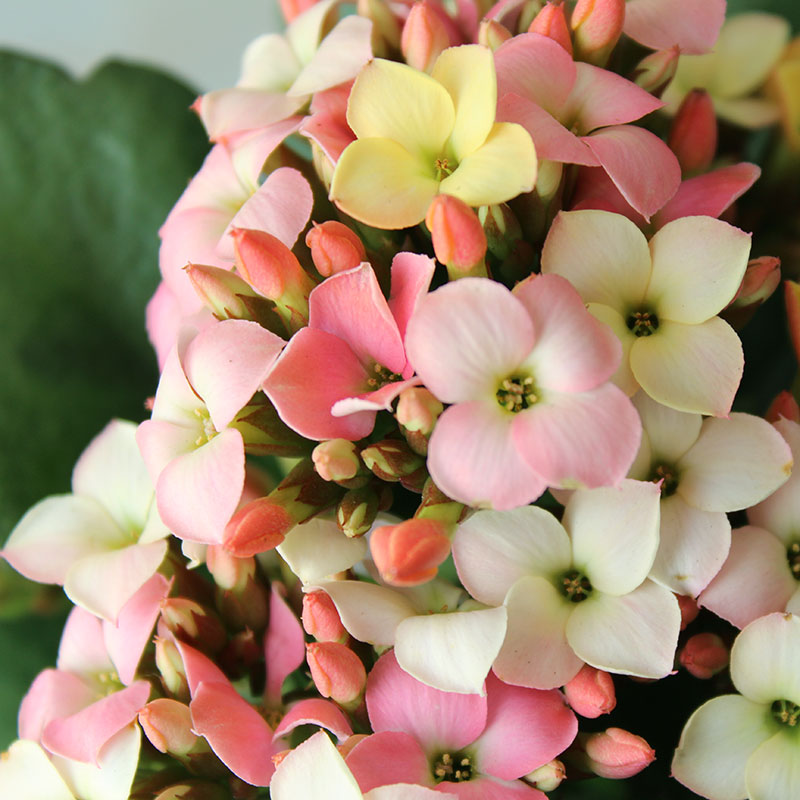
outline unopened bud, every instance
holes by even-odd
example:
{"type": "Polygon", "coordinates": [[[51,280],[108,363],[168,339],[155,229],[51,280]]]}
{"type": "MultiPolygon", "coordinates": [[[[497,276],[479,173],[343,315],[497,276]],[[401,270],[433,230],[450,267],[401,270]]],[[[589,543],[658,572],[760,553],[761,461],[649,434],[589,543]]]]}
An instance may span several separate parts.
{"type": "Polygon", "coordinates": [[[453,44],[444,21],[439,14],[427,0],[422,0],[412,6],[402,30],[401,49],[406,62],[415,69],[426,72],[430,71],[441,52],[453,44]]]}
{"type": "Polygon", "coordinates": [[[573,49],[572,44],[564,10],[563,0],[549,0],[546,5],[542,8],[533,20],[528,28],[528,32],[544,35],[557,43],[572,56],[573,49]]]}
{"type": "Polygon", "coordinates": [[[161,618],[169,631],[177,638],[209,654],[215,654],[223,647],[227,639],[226,633],[219,619],[211,611],[204,608],[193,600],[181,597],[164,599],[161,606],[161,618]]]}
{"type": "Polygon", "coordinates": [[[414,518],[395,525],[379,527],[373,531],[370,541],[370,550],[378,571],[385,582],[395,586],[412,586],[424,583],[436,576],[440,564],[448,557],[450,550],[449,526],[442,521],[414,518]]]}
{"type": "Polygon", "coordinates": [[[549,792],[555,790],[563,781],[566,777],[566,770],[564,765],[559,759],[554,759],[528,774],[523,777],[524,781],[542,792],[549,792]]]}
{"type": "Polygon", "coordinates": [[[428,209],[425,220],[427,226],[431,233],[434,250],[437,260],[446,266],[451,280],[468,276],[486,277],[487,273],[484,260],[487,248],[486,236],[475,212],[463,201],[451,195],[442,194],[435,196],[428,209]]]}
{"type": "Polygon", "coordinates": [[[575,59],[601,67],[605,65],[622,32],[625,16],[625,0],[578,0],[571,17],[575,59]]]}
{"type": "Polygon", "coordinates": [[[616,698],[613,680],[607,672],[596,669],[588,665],[584,665],[575,677],[564,686],[565,695],[570,705],[576,713],[584,717],[593,719],[610,712],[616,707],[616,698]]]}
{"type": "Polygon", "coordinates": [[[604,732],[587,735],[583,740],[583,748],[587,757],[587,765],[592,772],[601,777],[615,779],[624,779],[633,776],[649,765],[655,758],[655,752],[644,739],[623,729],[611,727],[604,732]]]}
{"type": "Polygon", "coordinates": [[[295,256],[287,246],[276,237],[264,231],[237,228],[232,230],[237,269],[244,279],[260,293],[274,302],[289,331],[293,332],[308,324],[308,297],[316,284],[303,269],[295,256]]]}
{"type": "Polygon", "coordinates": [[[190,708],[183,703],[167,698],[162,698],[149,702],[139,713],[138,718],[141,726],[152,745],[161,752],[179,756],[187,754],[202,740],[192,732],[192,718],[190,708]]]}
{"type": "Polygon", "coordinates": [[[679,658],[680,664],[695,677],[701,679],[708,679],[724,669],[729,664],[729,651],[720,637],[712,633],[699,633],[689,638],[680,653],[679,658]]]}
{"type": "Polygon", "coordinates": [[[632,80],[639,86],[652,94],[656,97],[660,97],[675,75],[677,68],[680,51],[677,45],[669,49],[655,52],[642,59],[633,71],[632,80]]]}
{"type": "Polygon", "coordinates": [[[214,545],[209,545],[206,552],[206,565],[217,586],[222,589],[231,591],[240,592],[244,589],[249,579],[255,575],[255,560],[251,557],[236,557],[220,546],[214,545]]]}
{"type": "Polygon", "coordinates": [[[386,439],[375,443],[362,450],[361,459],[368,469],[381,480],[392,482],[400,481],[408,489],[420,491],[427,476],[425,469],[425,459],[411,449],[406,441],[399,439],[386,439]]]}
{"type": "Polygon", "coordinates": [[[771,423],[777,422],[779,419],[783,418],[800,423],[800,407],[791,392],[785,390],[780,392],[772,402],[765,415],[765,419],[771,423]]]}
{"type": "Polygon", "coordinates": [[[718,134],[718,127],[713,102],[708,92],[702,89],[693,89],[686,95],[673,119],[667,142],[679,162],[684,177],[704,171],[709,167],[716,153],[718,134]]]}
{"type": "Polygon", "coordinates": [[[487,206],[479,207],[478,216],[486,237],[488,250],[496,257],[501,260],[505,260],[512,253],[515,243],[521,239],[522,233],[520,224],[516,216],[506,204],[494,204],[487,206]]]}
{"type": "Polygon", "coordinates": [[[364,474],[364,468],[358,453],[358,449],[353,442],[343,439],[333,439],[319,443],[312,452],[312,460],[317,473],[323,480],[336,482],[345,485],[357,476],[364,474]]]}
{"type": "Polygon", "coordinates": [[[279,0],[282,13],[287,24],[293,21],[299,15],[313,6],[318,0],[279,0]]]}
{"type": "Polygon", "coordinates": [[[242,302],[242,296],[256,297],[257,294],[248,283],[231,271],[216,267],[196,264],[188,264],[184,269],[199,297],[218,319],[251,319],[247,306],[242,302]]]}
{"type": "Polygon", "coordinates": [[[437,520],[449,526],[453,526],[460,522],[467,507],[463,504],[453,500],[442,492],[435,484],[430,477],[423,486],[420,504],[414,516],[421,519],[437,520]]]}
{"type": "Polygon", "coordinates": [[[684,630],[699,614],[699,608],[694,598],[687,595],[675,595],[680,610],[681,618],[680,630],[684,630]]]}
{"type": "Polygon", "coordinates": [[[295,432],[282,421],[273,405],[263,394],[259,394],[238,413],[230,425],[242,434],[247,453],[254,455],[267,455],[290,458],[294,458],[308,456],[310,449],[309,441],[295,432]]]}
{"type": "Polygon", "coordinates": [[[222,546],[209,545],[206,552],[206,564],[216,584],[216,604],[220,614],[230,628],[239,629],[261,630],[266,626],[268,619],[268,600],[266,590],[257,577],[255,559],[251,557],[240,558],[233,555],[222,546]]]}
{"type": "Polygon", "coordinates": [[[504,43],[512,38],[512,34],[506,27],[496,20],[490,19],[484,19],[480,24],[478,35],[478,43],[489,48],[494,52],[504,43]]]}
{"type": "MultiPolygon", "coordinates": [[[[216,660],[218,664],[230,678],[236,679],[249,675],[253,667],[264,658],[264,652],[260,640],[256,638],[254,631],[248,628],[240,631],[233,636],[216,660]]],[[[261,628],[265,627],[268,620],[268,613],[263,616],[261,628]]]]}
{"type": "Polygon", "coordinates": [[[189,780],[169,787],[161,791],[153,800],[230,800],[230,793],[217,784],[200,781],[189,780]]]}
{"type": "Polygon", "coordinates": [[[365,486],[359,488],[348,490],[337,504],[336,515],[337,524],[341,531],[349,538],[354,538],[363,535],[369,531],[381,507],[380,496],[373,486],[365,486]]]}
{"type": "Polygon", "coordinates": [[[401,25],[396,16],[384,0],[356,0],[356,13],[360,16],[371,20],[373,24],[371,44],[374,56],[379,57],[385,57],[392,52],[400,51],[401,37],[401,25]]]}
{"type": "Polygon", "coordinates": [[[188,701],[190,696],[183,660],[173,640],[168,636],[156,636],[155,641],[155,661],[165,688],[172,696],[178,699],[188,701]]]}
{"type": "Polygon", "coordinates": [[[406,429],[428,435],[432,432],[436,421],[443,411],[443,404],[427,389],[423,387],[411,387],[402,391],[398,399],[396,417],[399,423],[406,429]]]}
{"type": "Polygon", "coordinates": [[[316,590],[303,595],[302,622],[305,631],[318,641],[325,642],[334,642],[345,643],[349,635],[343,626],[338,612],[335,605],[329,595],[321,590],[316,590]]]}
{"type": "Polygon", "coordinates": [[[349,709],[355,709],[361,701],[366,683],[366,671],[363,664],[353,651],[345,645],[337,642],[317,642],[306,645],[306,655],[312,678],[317,689],[323,697],[328,698],[349,709]]]}
{"type": "Polygon", "coordinates": [[[767,256],[749,260],[743,280],[733,299],[729,304],[719,315],[738,331],[752,318],[758,308],[762,304],[774,293],[781,281],[780,262],[779,258],[767,256]]]}
{"type": "Polygon", "coordinates": [[[360,238],[351,228],[337,221],[327,221],[320,224],[314,223],[312,228],[306,233],[305,241],[311,252],[313,262],[318,272],[325,277],[354,268],[367,259],[366,250],[360,238]]]}

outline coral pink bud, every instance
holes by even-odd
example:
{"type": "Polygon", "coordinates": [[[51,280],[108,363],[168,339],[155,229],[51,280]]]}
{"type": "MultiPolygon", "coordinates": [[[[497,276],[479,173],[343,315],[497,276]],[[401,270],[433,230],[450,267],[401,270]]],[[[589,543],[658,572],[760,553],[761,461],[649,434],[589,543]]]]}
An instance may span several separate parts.
{"type": "Polygon", "coordinates": [[[524,776],[523,780],[537,789],[542,792],[549,792],[555,790],[563,781],[566,777],[566,770],[564,765],[559,759],[554,759],[528,774],[524,776]]]}
{"type": "Polygon", "coordinates": [[[395,586],[412,586],[424,583],[436,576],[438,566],[448,557],[450,550],[450,540],[447,534],[448,526],[444,523],[437,520],[414,518],[396,525],[380,527],[373,531],[370,542],[371,554],[384,581],[395,586]]]}
{"type": "Polygon", "coordinates": [[[512,38],[512,33],[503,25],[495,20],[489,19],[484,19],[480,24],[478,35],[478,43],[495,51],[505,42],[512,38]]]}
{"type": "Polygon", "coordinates": [[[570,705],[576,713],[584,717],[592,719],[611,712],[616,705],[616,698],[613,680],[608,673],[594,668],[588,665],[584,665],[577,675],[564,686],[564,691],[570,705]]]}
{"type": "Polygon", "coordinates": [[[798,361],[800,361],[800,284],[791,280],[786,280],[784,283],[785,294],[784,296],[789,330],[790,336],[798,361]]]}
{"type": "Polygon", "coordinates": [[[762,304],[772,295],[779,285],[781,280],[780,259],[772,256],[763,256],[749,261],[743,280],[733,299],[721,313],[722,317],[737,330],[741,329],[752,317],[757,309],[762,304]]]}
{"type": "Polygon", "coordinates": [[[347,481],[355,477],[362,469],[362,464],[358,454],[358,449],[353,442],[343,439],[334,439],[319,443],[312,452],[312,458],[316,472],[325,481],[347,481]]]}
{"type": "Polygon", "coordinates": [[[433,246],[437,260],[446,265],[451,279],[468,275],[486,276],[484,261],[487,248],[487,240],[482,226],[475,212],[461,200],[451,195],[439,194],[432,201],[427,212],[425,222],[432,235],[433,246]]]}
{"type": "Polygon", "coordinates": [[[282,13],[287,23],[289,23],[302,13],[312,7],[318,0],[279,0],[282,13]]]}
{"type": "Polygon", "coordinates": [[[188,264],[184,269],[191,282],[193,287],[204,303],[218,319],[251,319],[247,305],[242,301],[242,296],[254,297],[258,296],[248,283],[231,271],[211,266],[195,264],[188,264]]]}
{"type": "Polygon", "coordinates": [[[329,595],[321,590],[316,590],[303,595],[302,621],[305,631],[318,641],[325,642],[336,642],[343,643],[347,641],[348,634],[343,626],[335,605],[329,595]]]}
{"type": "Polygon", "coordinates": [[[448,31],[443,20],[440,15],[427,0],[413,4],[402,30],[401,43],[401,49],[406,62],[411,66],[421,71],[429,72],[441,52],[452,44],[448,31]]]}
{"type": "Polygon", "coordinates": [[[430,435],[437,420],[443,411],[443,405],[429,390],[422,387],[412,387],[404,390],[399,396],[396,413],[397,420],[403,427],[410,431],[418,432],[424,435],[430,435]]]}
{"type": "Polygon", "coordinates": [[[224,590],[241,591],[255,574],[255,561],[252,557],[240,558],[233,555],[222,547],[215,545],[209,545],[206,552],[206,565],[217,586],[224,590]]]}
{"type": "Polygon", "coordinates": [[[773,423],[783,418],[800,423],[800,407],[791,393],[785,390],[780,392],[772,402],[765,415],[766,421],[773,423]]]}
{"type": "Polygon", "coordinates": [[[672,80],[676,72],[680,53],[677,45],[669,49],[655,52],[642,59],[634,70],[632,77],[635,83],[655,96],[660,97],[666,87],[672,80]]]}
{"type": "Polygon", "coordinates": [[[285,536],[296,522],[284,507],[271,501],[269,497],[263,497],[249,503],[236,512],[225,528],[223,546],[231,554],[240,557],[246,557],[270,550],[281,544],[285,536]]]}
{"type": "Polygon", "coordinates": [[[165,599],[161,605],[161,618],[169,631],[177,638],[212,655],[217,652],[224,646],[227,639],[226,633],[220,621],[213,612],[204,608],[193,600],[179,597],[165,599]]]}
{"type": "Polygon", "coordinates": [[[333,700],[337,703],[348,708],[354,708],[361,702],[366,682],[366,671],[362,662],[346,645],[336,642],[317,642],[306,645],[307,660],[315,686],[322,696],[333,700]]]}
{"type": "Polygon", "coordinates": [[[697,616],[699,612],[699,608],[696,602],[692,597],[684,595],[675,595],[678,602],[681,615],[681,621],[680,630],[684,630],[697,616]]]}
{"type": "Polygon", "coordinates": [[[673,119],[667,142],[679,161],[684,176],[704,171],[709,167],[716,153],[718,134],[718,126],[712,100],[708,92],[702,89],[693,89],[685,97],[673,119]]]}
{"type": "Polygon", "coordinates": [[[633,776],[649,765],[655,758],[655,752],[644,739],[623,729],[611,727],[604,732],[587,735],[583,743],[588,765],[592,772],[601,777],[616,779],[624,779],[633,776]]]}
{"type": "Polygon", "coordinates": [[[712,633],[700,633],[689,638],[680,653],[679,658],[680,664],[688,670],[695,678],[708,679],[725,668],[729,662],[729,651],[720,637],[712,633]]]}
{"type": "Polygon", "coordinates": [[[305,241],[311,252],[313,262],[318,272],[325,277],[356,267],[366,259],[366,250],[361,240],[356,233],[347,226],[337,221],[327,221],[320,224],[314,223],[312,228],[306,233],[305,241]]]}
{"type": "Polygon", "coordinates": [[[174,755],[185,755],[198,743],[199,737],[192,732],[192,721],[191,712],[188,706],[175,700],[167,698],[161,698],[148,703],[139,713],[138,719],[147,737],[156,749],[163,753],[170,753],[174,755]]]}
{"type": "Polygon", "coordinates": [[[578,0],[571,17],[571,25],[576,59],[602,67],[607,61],[622,32],[625,16],[625,0],[578,0]]]}
{"type": "Polygon", "coordinates": [[[555,41],[571,55],[573,51],[572,43],[566,19],[562,0],[549,0],[546,5],[542,8],[533,20],[528,28],[528,32],[541,34],[555,41]]]}

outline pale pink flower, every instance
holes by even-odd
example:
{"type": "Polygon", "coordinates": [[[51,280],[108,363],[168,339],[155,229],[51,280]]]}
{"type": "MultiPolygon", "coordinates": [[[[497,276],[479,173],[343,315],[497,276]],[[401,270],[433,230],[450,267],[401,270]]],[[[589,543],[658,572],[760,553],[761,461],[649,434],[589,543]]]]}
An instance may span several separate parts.
{"type": "Polygon", "coordinates": [[[627,0],[623,30],[628,36],[646,47],[656,50],[665,50],[677,45],[683,53],[693,54],[704,53],[712,49],[716,41],[724,21],[726,6],[725,0],[627,0]]]}
{"type": "Polygon", "coordinates": [[[539,276],[518,285],[513,294],[499,284],[483,278],[467,278],[448,284],[423,298],[409,324],[406,343],[410,361],[427,388],[442,402],[452,404],[438,419],[429,444],[427,465],[434,481],[448,496],[471,505],[507,509],[533,501],[549,486],[569,487],[611,485],[622,479],[632,461],[640,439],[640,422],[628,398],[608,381],[619,364],[620,350],[611,331],[591,317],[570,283],[555,276],[539,276]]]}

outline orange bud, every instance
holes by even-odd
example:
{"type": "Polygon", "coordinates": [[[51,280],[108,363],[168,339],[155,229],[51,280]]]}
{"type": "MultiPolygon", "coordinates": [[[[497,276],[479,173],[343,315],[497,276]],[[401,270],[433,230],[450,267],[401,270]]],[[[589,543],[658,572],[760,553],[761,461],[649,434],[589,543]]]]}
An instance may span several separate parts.
{"type": "Polygon", "coordinates": [[[401,42],[401,49],[406,62],[411,66],[421,71],[429,72],[441,52],[453,44],[444,21],[432,5],[425,0],[412,5],[402,31],[401,42]]]}
{"type": "Polygon", "coordinates": [[[571,18],[576,60],[587,62],[602,67],[607,61],[622,32],[625,16],[625,0],[578,0],[571,18]]]}
{"type": "Polygon", "coordinates": [[[366,671],[363,664],[356,654],[345,645],[337,642],[317,642],[306,645],[308,663],[315,686],[321,695],[349,708],[354,708],[361,702],[366,682],[366,671]]]}
{"type": "Polygon", "coordinates": [[[188,706],[175,700],[166,698],[161,698],[148,703],[139,713],[138,719],[147,737],[156,749],[163,753],[169,753],[175,755],[185,755],[198,743],[199,737],[192,732],[192,721],[191,712],[188,706]]]}
{"type": "Polygon", "coordinates": [[[778,421],[781,417],[800,423],[800,407],[791,393],[784,390],[778,394],[771,404],[765,415],[766,420],[771,423],[778,421]]]}
{"type": "Polygon", "coordinates": [[[702,89],[693,89],[685,97],[673,119],[667,142],[671,150],[675,153],[684,175],[706,171],[716,154],[718,134],[718,127],[713,102],[708,92],[702,89]]]}
{"type": "Polygon", "coordinates": [[[314,223],[312,228],[306,233],[305,241],[311,252],[312,259],[318,272],[325,277],[356,267],[366,259],[366,251],[361,240],[355,232],[347,226],[337,221],[327,221],[320,224],[314,223]]]}
{"type": "Polygon", "coordinates": [[[316,590],[303,595],[302,621],[304,629],[318,641],[335,642],[345,643],[349,635],[343,626],[335,605],[329,595],[322,590],[316,590]]]}
{"type": "Polygon", "coordinates": [[[611,712],[616,707],[616,700],[614,684],[610,675],[606,672],[594,668],[588,665],[584,665],[575,677],[564,686],[564,691],[570,705],[576,713],[584,717],[592,719],[611,712]]]}
{"type": "Polygon", "coordinates": [[[583,745],[587,758],[587,765],[597,776],[615,779],[623,779],[635,775],[655,760],[655,752],[644,739],[623,729],[611,727],[604,732],[587,735],[583,741],[583,745]]]}
{"type": "Polygon", "coordinates": [[[573,49],[562,0],[550,0],[539,12],[528,27],[528,32],[541,34],[555,41],[572,56],[573,49]]]}
{"type": "Polygon", "coordinates": [[[484,260],[487,248],[487,240],[482,226],[475,212],[463,201],[451,195],[439,194],[432,201],[427,212],[425,222],[432,235],[433,246],[437,260],[446,265],[451,279],[468,275],[486,276],[484,260]]]}
{"type": "Polygon", "coordinates": [[[312,7],[318,0],[279,0],[282,13],[286,22],[289,23],[302,13],[312,7]]]}
{"type": "Polygon", "coordinates": [[[271,501],[269,497],[263,497],[249,503],[237,511],[226,526],[223,539],[223,547],[231,554],[241,558],[255,555],[272,549],[279,545],[296,522],[284,507],[271,501]]]}
{"type": "Polygon", "coordinates": [[[642,59],[634,70],[632,77],[633,81],[639,86],[659,98],[666,87],[672,80],[676,72],[680,53],[679,49],[676,45],[669,49],[655,52],[642,59]]]}
{"type": "Polygon", "coordinates": [[[700,633],[689,638],[680,653],[679,658],[680,664],[688,670],[695,678],[708,679],[725,668],[729,662],[729,651],[720,637],[712,633],[700,633]]]}
{"type": "Polygon", "coordinates": [[[436,576],[439,565],[446,559],[450,552],[450,540],[447,534],[449,526],[437,520],[414,518],[396,525],[380,527],[373,531],[370,542],[370,548],[373,559],[384,581],[394,586],[412,586],[422,584],[436,576]]]}

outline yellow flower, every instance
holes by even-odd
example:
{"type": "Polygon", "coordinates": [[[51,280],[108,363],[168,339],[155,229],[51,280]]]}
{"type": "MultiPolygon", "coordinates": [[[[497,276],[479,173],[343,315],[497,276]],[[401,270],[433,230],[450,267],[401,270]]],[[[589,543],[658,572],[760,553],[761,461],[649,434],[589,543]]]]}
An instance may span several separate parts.
{"type": "Polygon", "coordinates": [[[409,227],[422,221],[432,199],[439,193],[454,195],[472,207],[503,202],[534,188],[537,164],[533,141],[520,124],[495,122],[497,88],[492,52],[481,45],[466,45],[447,49],[438,57],[430,76],[403,64],[381,59],[374,59],[358,74],[348,102],[347,121],[357,138],[341,154],[332,179],[331,198],[346,214],[375,227],[389,229],[409,227]]]}

